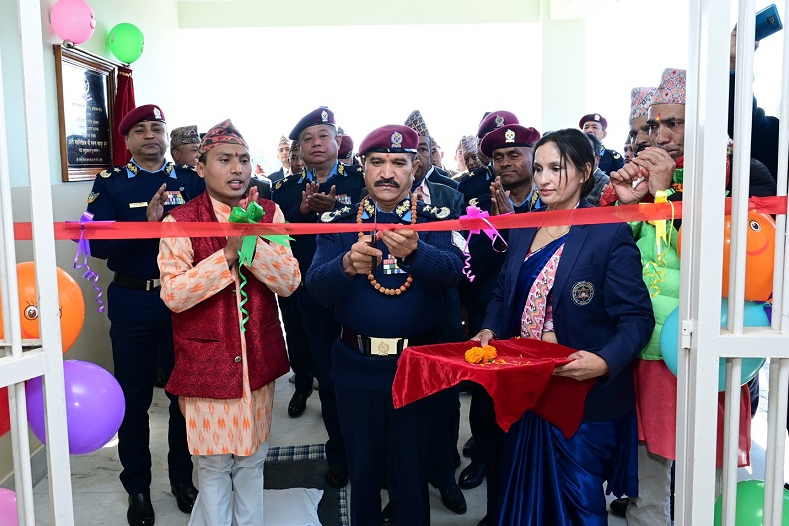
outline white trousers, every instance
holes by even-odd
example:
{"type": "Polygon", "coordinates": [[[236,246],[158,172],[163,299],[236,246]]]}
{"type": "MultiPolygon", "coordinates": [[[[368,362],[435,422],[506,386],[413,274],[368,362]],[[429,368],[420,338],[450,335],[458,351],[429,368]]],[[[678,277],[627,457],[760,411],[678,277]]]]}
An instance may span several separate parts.
{"type": "Polygon", "coordinates": [[[251,455],[247,457],[227,454],[196,456],[199,482],[199,495],[192,512],[188,526],[260,526],[264,524],[263,513],[264,485],[264,463],[268,450],[267,440],[251,455]]]}
{"type": "Polygon", "coordinates": [[[638,486],[639,496],[635,498],[630,498],[626,516],[628,526],[670,526],[670,485],[672,460],[649,452],[644,442],[638,442],[638,486]]]}

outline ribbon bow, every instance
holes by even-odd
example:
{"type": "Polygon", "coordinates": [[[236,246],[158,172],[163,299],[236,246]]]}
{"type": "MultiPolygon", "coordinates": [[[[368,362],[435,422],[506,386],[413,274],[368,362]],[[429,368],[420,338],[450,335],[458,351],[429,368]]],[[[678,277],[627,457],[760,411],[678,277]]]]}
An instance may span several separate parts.
{"type": "Polygon", "coordinates": [[[74,269],[86,269],[82,277],[92,283],[93,288],[97,293],[95,301],[99,304],[96,312],[103,313],[105,308],[104,303],[101,297],[103,293],[101,288],[98,285],[99,275],[91,270],[88,264],[88,259],[91,255],[89,241],[85,239],[85,223],[93,221],[94,215],[86,210],[82,215],[79,221],[81,228],[80,239],[77,241],[78,245],[73,266],[74,269]],[[79,263],[80,257],[82,255],[82,263],[79,263]]]}
{"type": "MultiPolygon", "coordinates": [[[[241,267],[245,265],[249,266],[253,261],[257,240],[257,236],[243,236],[242,245],[239,251],[238,272],[241,279],[240,287],[239,287],[242,298],[239,305],[242,316],[241,329],[243,333],[246,330],[245,325],[249,318],[248,312],[244,307],[248,300],[248,295],[244,289],[247,282],[247,277],[241,271],[241,267]]],[[[248,205],[246,210],[240,207],[233,207],[229,216],[229,222],[234,223],[240,223],[257,224],[265,215],[265,211],[256,201],[251,201],[248,205]]],[[[292,238],[287,235],[265,235],[260,237],[268,240],[276,244],[287,247],[292,238]]]]}
{"type": "Polygon", "coordinates": [[[465,245],[462,251],[465,257],[465,262],[463,272],[472,283],[475,278],[471,269],[471,255],[468,249],[471,238],[470,236],[484,232],[491,241],[493,250],[497,252],[505,252],[507,248],[507,243],[494,226],[488,221],[489,211],[483,211],[475,205],[469,205],[466,209],[466,215],[460,216],[459,220],[472,219],[480,219],[486,223],[489,228],[477,229],[469,230],[465,245]],[[499,251],[496,247],[495,242],[498,237],[504,244],[504,249],[499,251]]]}
{"type": "Polygon", "coordinates": [[[655,261],[647,263],[646,270],[646,275],[652,279],[650,288],[654,289],[650,296],[654,297],[660,294],[660,289],[659,284],[666,280],[665,271],[667,264],[664,256],[670,247],[670,239],[668,232],[669,225],[673,224],[674,216],[674,210],[673,203],[667,199],[668,195],[665,191],[658,191],[655,196],[654,203],[661,203],[670,202],[672,209],[672,217],[670,221],[664,220],[651,220],[647,222],[655,226],[656,232],[656,246],[655,261]]]}

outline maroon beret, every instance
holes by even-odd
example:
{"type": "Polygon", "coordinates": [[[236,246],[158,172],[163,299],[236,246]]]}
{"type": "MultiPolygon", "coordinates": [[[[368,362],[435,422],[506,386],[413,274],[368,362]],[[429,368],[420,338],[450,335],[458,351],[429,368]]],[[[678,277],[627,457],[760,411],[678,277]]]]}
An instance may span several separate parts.
{"type": "Polygon", "coordinates": [[[138,123],[144,121],[156,121],[165,122],[165,118],[163,112],[158,106],[151,104],[140,106],[132,110],[123,117],[118,127],[119,135],[126,136],[132,127],[138,123]]]}
{"type": "Polygon", "coordinates": [[[483,154],[487,157],[492,158],[494,150],[502,148],[519,147],[533,147],[540,140],[541,136],[537,130],[531,127],[527,128],[516,124],[501,127],[487,134],[482,140],[480,147],[483,154]]]}
{"type": "Polygon", "coordinates": [[[353,150],[354,143],[351,137],[347,135],[343,135],[341,141],[338,151],[338,157],[343,158],[347,157],[353,150]]]}
{"type": "Polygon", "coordinates": [[[589,121],[592,121],[600,123],[604,131],[607,129],[607,120],[599,114],[587,114],[580,119],[579,124],[579,128],[583,128],[584,124],[589,121]]]}
{"type": "Polygon", "coordinates": [[[305,129],[312,126],[324,124],[334,126],[336,125],[335,118],[333,112],[326,107],[320,107],[306,115],[298,122],[289,135],[289,139],[294,140],[298,140],[301,132],[305,129]]]}
{"type": "Polygon", "coordinates": [[[391,153],[416,153],[419,142],[419,136],[416,131],[409,127],[402,125],[386,125],[371,132],[364,138],[359,148],[359,155],[362,156],[372,152],[391,153]]]}
{"type": "Polygon", "coordinates": [[[482,139],[487,134],[503,126],[515,124],[515,125],[519,124],[518,118],[513,113],[506,111],[497,111],[489,114],[481,121],[478,128],[477,139],[482,139]]]}

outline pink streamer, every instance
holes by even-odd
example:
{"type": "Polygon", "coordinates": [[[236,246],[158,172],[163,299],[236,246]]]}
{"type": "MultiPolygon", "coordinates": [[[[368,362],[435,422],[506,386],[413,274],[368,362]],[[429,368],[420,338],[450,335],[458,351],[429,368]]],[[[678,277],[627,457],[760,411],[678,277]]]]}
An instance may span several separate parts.
{"type": "Polygon", "coordinates": [[[90,256],[90,248],[89,241],[85,239],[85,222],[93,222],[93,214],[87,211],[85,211],[79,221],[81,225],[81,233],[74,261],[74,269],[86,269],[82,276],[85,279],[91,282],[94,289],[97,293],[95,301],[99,304],[96,312],[103,313],[105,308],[104,302],[101,298],[103,291],[98,285],[99,275],[91,270],[88,264],[88,259],[90,256]],[[82,256],[82,264],[79,263],[80,256],[82,256]]]}
{"type": "MultiPolygon", "coordinates": [[[[505,252],[507,249],[507,242],[500,234],[496,228],[488,221],[489,214],[487,211],[483,211],[475,205],[469,205],[466,210],[467,214],[459,217],[459,219],[480,219],[490,227],[488,228],[470,230],[464,247],[462,251],[465,257],[463,272],[471,283],[475,278],[471,269],[471,255],[468,249],[472,235],[479,234],[483,232],[488,236],[491,241],[493,250],[497,252],[505,252]],[[498,237],[504,244],[504,248],[500,250],[496,248],[495,242],[498,237]]],[[[513,212],[506,213],[500,215],[508,215],[513,212]]]]}

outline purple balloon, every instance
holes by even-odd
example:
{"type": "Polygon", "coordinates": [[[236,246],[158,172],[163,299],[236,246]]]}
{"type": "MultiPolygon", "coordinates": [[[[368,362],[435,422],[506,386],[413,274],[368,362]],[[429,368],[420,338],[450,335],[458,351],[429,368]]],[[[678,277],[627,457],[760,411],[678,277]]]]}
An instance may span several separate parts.
{"type": "MultiPolygon", "coordinates": [[[[125,399],[119,383],[108,371],[93,363],[75,360],[66,360],[64,364],[64,374],[66,393],[66,407],[69,447],[70,454],[77,455],[93,452],[109,442],[120,427],[125,411],[125,399]]],[[[42,376],[28,380],[26,387],[28,422],[34,434],[42,443],[46,443],[42,376]]]]}

